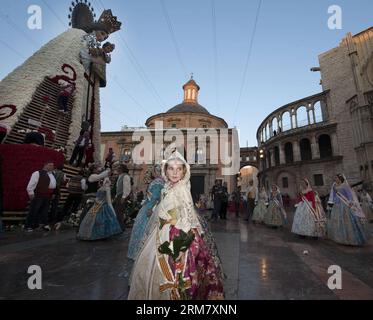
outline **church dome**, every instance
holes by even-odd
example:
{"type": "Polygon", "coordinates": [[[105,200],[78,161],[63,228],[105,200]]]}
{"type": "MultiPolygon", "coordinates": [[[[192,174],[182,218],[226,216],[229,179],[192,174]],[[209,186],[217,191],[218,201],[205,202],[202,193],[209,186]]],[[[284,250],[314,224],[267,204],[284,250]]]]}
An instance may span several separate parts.
{"type": "Polygon", "coordinates": [[[182,103],[175,106],[166,112],[169,113],[177,113],[188,112],[197,113],[210,114],[207,110],[207,109],[202,106],[198,103],[198,93],[200,89],[199,85],[194,81],[192,76],[192,78],[183,86],[184,94],[184,99],[182,103]]]}
{"type": "Polygon", "coordinates": [[[192,76],[189,81],[183,85],[184,97],[183,102],[173,107],[165,112],[154,115],[147,119],[146,124],[147,128],[155,128],[157,120],[163,122],[163,128],[228,128],[228,126],[224,119],[215,116],[209,112],[206,108],[199,104],[198,100],[198,96],[200,88],[192,76]]]}
{"type": "Polygon", "coordinates": [[[207,109],[197,103],[192,103],[184,102],[182,103],[177,105],[167,111],[167,113],[175,113],[188,112],[199,113],[210,114],[207,110],[207,109]]]}

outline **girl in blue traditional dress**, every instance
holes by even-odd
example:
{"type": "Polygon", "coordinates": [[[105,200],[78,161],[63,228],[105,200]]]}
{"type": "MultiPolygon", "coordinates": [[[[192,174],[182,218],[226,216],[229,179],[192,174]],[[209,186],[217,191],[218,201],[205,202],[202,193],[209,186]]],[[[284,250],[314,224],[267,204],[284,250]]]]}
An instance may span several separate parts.
{"type": "Polygon", "coordinates": [[[122,230],[118,221],[114,210],[112,204],[111,199],[111,195],[110,182],[109,178],[105,178],[103,182],[102,186],[97,192],[95,202],[92,208],[88,212],[83,219],[80,225],[79,230],[77,237],[80,240],[95,240],[108,238],[115,235],[122,233],[122,230]]]}
{"type": "Polygon", "coordinates": [[[286,215],[285,210],[283,206],[282,195],[281,195],[279,187],[277,185],[273,184],[272,186],[272,190],[269,197],[269,205],[267,211],[265,212],[264,219],[264,223],[268,226],[275,228],[283,226],[283,225],[286,221],[286,215]]]}
{"type": "Polygon", "coordinates": [[[149,219],[153,212],[153,208],[156,206],[160,199],[161,195],[161,191],[164,185],[164,181],[162,178],[161,167],[160,165],[156,165],[153,170],[152,175],[154,179],[148,187],[147,192],[147,196],[145,202],[139,212],[137,216],[132,230],[127,257],[130,259],[135,260],[138,253],[141,247],[141,245],[145,232],[149,219]]]}
{"type": "Polygon", "coordinates": [[[332,187],[328,203],[328,207],[330,212],[330,216],[327,222],[327,232],[330,239],[338,243],[347,245],[358,246],[364,245],[367,242],[369,234],[367,228],[367,222],[356,195],[355,193],[349,185],[344,175],[340,174],[335,176],[335,181],[332,187]]]}

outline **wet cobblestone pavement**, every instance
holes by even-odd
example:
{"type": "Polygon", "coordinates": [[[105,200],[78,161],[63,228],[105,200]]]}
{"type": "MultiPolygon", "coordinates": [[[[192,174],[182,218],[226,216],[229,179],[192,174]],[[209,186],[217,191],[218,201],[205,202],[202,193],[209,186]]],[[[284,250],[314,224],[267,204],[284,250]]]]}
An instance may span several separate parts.
{"type": "MultiPolygon", "coordinates": [[[[228,214],[228,220],[219,220],[210,224],[215,237],[227,276],[225,287],[227,299],[252,299],[256,300],[283,299],[290,300],[319,299],[373,299],[373,243],[372,238],[367,246],[359,248],[338,245],[328,240],[302,239],[289,232],[289,226],[277,230],[258,225],[249,224],[242,219],[238,219],[232,214],[228,214]],[[327,273],[329,265],[339,265],[342,270],[342,290],[330,290],[326,284],[331,275],[327,273]]],[[[66,228],[59,231],[26,233],[19,231],[6,232],[0,236],[0,299],[92,299],[125,300],[128,293],[128,282],[132,264],[127,260],[126,256],[130,233],[130,229],[120,236],[102,241],[90,242],[77,241],[75,237],[75,229],[66,228]],[[26,282],[30,276],[27,272],[29,265],[39,265],[42,271],[42,290],[29,290],[26,282]]]]}

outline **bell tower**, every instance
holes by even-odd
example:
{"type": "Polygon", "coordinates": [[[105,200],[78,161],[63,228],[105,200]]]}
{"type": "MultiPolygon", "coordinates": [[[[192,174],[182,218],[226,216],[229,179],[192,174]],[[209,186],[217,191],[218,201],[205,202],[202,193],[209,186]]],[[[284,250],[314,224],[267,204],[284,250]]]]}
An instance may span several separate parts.
{"type": "Polygon", "coordinates": [[[193,80],[193,75],[192,73],[191,79],[183,86],[184,94],[184,103],[189,103],[198,104],[198,93],[200,89],[200,88],[197,83],[193,80]]]}

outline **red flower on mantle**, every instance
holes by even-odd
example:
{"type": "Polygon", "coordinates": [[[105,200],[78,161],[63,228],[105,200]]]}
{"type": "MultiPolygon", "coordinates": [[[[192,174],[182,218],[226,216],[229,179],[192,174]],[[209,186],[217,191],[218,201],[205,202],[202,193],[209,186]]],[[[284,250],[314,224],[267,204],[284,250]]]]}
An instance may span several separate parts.
{"type": "Polygon", "coordinates": [[[75,83],[77,76],[75,69],[70,65],[68,64],[63,64],[61,68],[62,70],[66,75],[57,75],[52,78],[50,78],[51,81],[58,84],[59,80],[63,80],[69,83],[75,83]],[[69,71],[68,71],[69,69],[72,73],[72,75],[69,75],[69,71]]]}
{"type": "Polygon", "coordinates": [[[0,120],[4,120],[11,117],[12,116],[16,113],[17,109],[17,107],[13,105],[2,105],[4,106],[0,106],[0,120]],[[10,111],[7,115],[7,113],[2,111],[4,109],[10,109],[10,111]]]}

